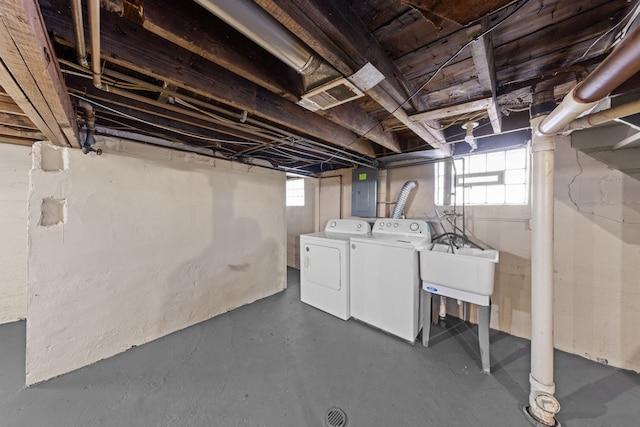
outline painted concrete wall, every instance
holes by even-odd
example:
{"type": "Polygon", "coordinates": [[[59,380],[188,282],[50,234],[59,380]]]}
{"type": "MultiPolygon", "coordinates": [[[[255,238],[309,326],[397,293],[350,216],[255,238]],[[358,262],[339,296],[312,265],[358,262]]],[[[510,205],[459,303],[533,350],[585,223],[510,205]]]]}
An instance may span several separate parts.
{"type": "Polygon", "coordinates": [[[312,178],[304,178],[305,188],[305,206],[286,206],[286,213],[287,245],[287,266],[299,269],[300,251],[300,234],[312,233],[324,228],[324,224],[318,225],[318,179],[312,178]]]}
{"type": "Polygon", "coordinates": [[[556,149],[555,210],[555,310],[555,341],[557,348],[619,367],[640,371],[640,250],[640,182],[606,166],[581,152],[577,152],[564,144],[556,149]]]}
{"type": "Polygon", "coordinates": [[[101,157],[83,154],[78,150],[61,150],[38,145],[34,155],[29,204],[29,260],[26,383],[33,384],[92,363],[285,289],[285,175],[279,172],[113,139],[99,138],[105,152],[101,157]]]}
{"type": "MultiPolygon", "coordinates": [[[[618,367],[640,371],[640,335],[637,330],[640,320],[640,212],[640,182],[624,175],[570,147],[570,142],[566,140],[558,144],[556,152],[555,199],[555,332],[555,346],[559,349],[618,367]]],[[[496,266],[495,287],[493,296],[491,327],[521,337],[530,338],[531,238],[529,206],[466,206],[466,231],[472,240],[484,246],[500,250],[500,263],[496,266]]],[[[406,212],[408,217],[433,218],[433,166],[426,165],[390,170],[382,176],[379,185],[387,189],[388,200],[394,201],[405,180],[416,179],[420,183],[409,199],[406,212]]],[[[476,309],[468,304],[460,306],[449,300],[448,313],[476,322],[476,309]]],[[[351,195],[349,171],[343,175],[344,195],[351,195]]],[[[348,208],[349,198],[343,195],[343,202],[348,208]]]]}
{"type": "Polygon", "coordinates": [[[31,147],[6,144],[0,144],[0,324],[26,318],[27,250],[27,203],[29,187],[29,171],[31,164],[31,147]]]}

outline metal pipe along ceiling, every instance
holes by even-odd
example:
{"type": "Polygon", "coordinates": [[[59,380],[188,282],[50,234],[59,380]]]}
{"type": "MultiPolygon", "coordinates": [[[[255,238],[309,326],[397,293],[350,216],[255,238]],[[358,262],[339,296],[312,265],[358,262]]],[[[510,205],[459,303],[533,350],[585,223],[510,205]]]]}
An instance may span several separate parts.
{"type": "Polygon", "coordinates": [[[288,65],[293,68],[299,73],[303,74],[306,68],[311,64],[314,57],[306,45],[275,20],[272,16],[249,0],[235,0],[231,1],[211,0],[196,0],[196,2],[237,30],[288,65]]]}
{"type": "Polygon", "coordinates": [[[72,17],[74,25],[74,30],[76,42],[76,48],[79,64],[87,69],[89,66],[87,59],[86,48],[84,34],[84,28],[82,11],[81,0],[72,0],[71,5],[72,17]]]}
{"type": "Polygon", "coordinates": [[[588,76],[571,91],[567,94],[561,103],[538,126],[536,131],[545,135],[550,135],[560,132],[572,121],[606,97],[613,90],[633,75],[640,71],[640,25],[632,33],[628,34],[610,55],[588,76]]]}
{"type": "Polygon", "coordinates": [[[599,101],[607,96],[615,89],[635,74],[640,70],[640,25],[633,32],[623,39],[616,49],[581,83],[576,87],[575,94],[576,99],[582,102],[587,103],[599,101]]]}
{"type": "Polygon", "coordinates": [[[92,54],[91,55],[91,68],[93,75],[93,83],[96,88],[102,89],[101,74],[101,61],[100,28],[100,0],[88,0],[88,9],[90,32],[92,54]]]}

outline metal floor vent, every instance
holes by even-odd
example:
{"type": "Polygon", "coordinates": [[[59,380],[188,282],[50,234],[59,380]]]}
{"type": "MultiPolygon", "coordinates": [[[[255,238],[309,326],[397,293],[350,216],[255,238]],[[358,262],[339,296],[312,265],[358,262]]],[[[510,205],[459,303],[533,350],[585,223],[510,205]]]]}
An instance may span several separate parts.
{"type": "Polygon", "coordinates": [[[332,407],[327,411],[325,419],[325,423],[326,427],[345,427],[347,419],[346,414],[342,409],[336,407],[332,407]]]}

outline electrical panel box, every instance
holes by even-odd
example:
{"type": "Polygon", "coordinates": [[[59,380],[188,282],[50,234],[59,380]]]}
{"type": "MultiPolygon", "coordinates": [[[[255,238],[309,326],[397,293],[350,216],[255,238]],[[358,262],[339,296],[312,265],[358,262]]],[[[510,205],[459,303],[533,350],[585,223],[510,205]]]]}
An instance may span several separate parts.
{"type": "Polygon", "coordinates": [[[376,217],[377,213],[377,192],[378,170],[370,168],[359,168],[352,171],[352,190],[351,215],[357,217],[376,217]]]}

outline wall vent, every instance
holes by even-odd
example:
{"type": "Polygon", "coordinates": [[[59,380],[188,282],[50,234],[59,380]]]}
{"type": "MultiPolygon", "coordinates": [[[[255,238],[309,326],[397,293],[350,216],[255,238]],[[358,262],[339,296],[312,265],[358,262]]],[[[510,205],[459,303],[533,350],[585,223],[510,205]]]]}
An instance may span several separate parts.
{"type": "Polygon", "coordinates": [[[360,97],[364,96],[363,92],[344,78],[332,81],[303,95],[299,103],[302,106],[310,110],[315,111],[320,109],[325,110],[360,97]]]}

